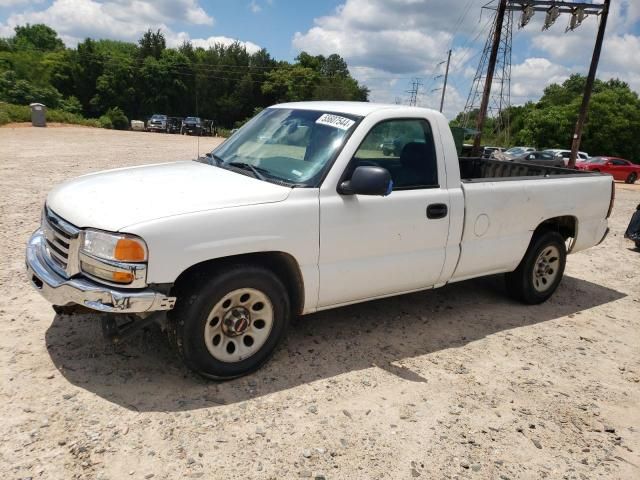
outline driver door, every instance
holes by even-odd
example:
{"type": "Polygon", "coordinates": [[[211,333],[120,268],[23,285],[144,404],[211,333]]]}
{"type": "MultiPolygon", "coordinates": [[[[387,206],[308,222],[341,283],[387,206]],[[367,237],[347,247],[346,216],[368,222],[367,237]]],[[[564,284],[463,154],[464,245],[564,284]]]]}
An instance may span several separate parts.
{"type": "Polygon", "coordinates": [[[363,141],[343,175],[343,180],[348,180],[355,169],[362,165],[373,165],[387,168],[394,182],[392,193],[386,197],[361,195],[341,195],[334,191],[320,197],[320,275],[319,308],[427,288],[438,282],[445,260],[445,251],[449,230],[449,196],[444,184],[444,173],[438,172],[434,139],[429,123],[423,119],[399,119],[380,122],[372,128],[363,141]],[[397,147],[392,153],[384,148],[385,139],[392,138],[397,147]]]}

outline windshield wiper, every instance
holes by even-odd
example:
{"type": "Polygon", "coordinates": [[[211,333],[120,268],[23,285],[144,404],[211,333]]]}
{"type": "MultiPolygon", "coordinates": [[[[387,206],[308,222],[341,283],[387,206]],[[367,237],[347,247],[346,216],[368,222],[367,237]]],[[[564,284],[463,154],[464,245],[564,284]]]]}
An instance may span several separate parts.
{"type": "Polygon", "coordinates": [[[266,181],[266,177],[259,171],[259,169],[252,165],[248,163],[244,162],[237,162],[233,161],[235,162],[230,162],[226,165],[228,165],[243,169],[251,171],[254,175],[257,178],[263,181],[266,181]]]}
{"type": "Polygon", "coordinates": [[[208,157],[214,160],[214,161],[217,167],[224,163],[224,160],[220,157],[217,155],[213,154],[209,154],[208,157]]]}

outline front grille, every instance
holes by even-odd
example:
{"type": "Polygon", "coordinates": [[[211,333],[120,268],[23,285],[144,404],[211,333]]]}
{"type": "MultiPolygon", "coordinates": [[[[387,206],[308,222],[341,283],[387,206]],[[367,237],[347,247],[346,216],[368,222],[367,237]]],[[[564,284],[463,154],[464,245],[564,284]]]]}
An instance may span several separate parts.
{"type": "Polygon", "coordinates": [[[45,208],[42,227],[44,231],[47,245],[47,251],[52,262],[52,266],[58,267],[68,278],[78,272],[78,262],[77,262],[79,235],[79,229],[64,220],[46,207],[45,208]]]}

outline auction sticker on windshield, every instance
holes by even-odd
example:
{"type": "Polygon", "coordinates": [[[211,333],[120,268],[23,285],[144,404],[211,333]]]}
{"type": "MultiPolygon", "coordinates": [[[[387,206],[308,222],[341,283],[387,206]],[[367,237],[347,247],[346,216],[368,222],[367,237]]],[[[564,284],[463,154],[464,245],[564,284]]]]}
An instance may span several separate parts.
{"type": "Polygon", "coordinates": [[[315,123],[341,129],[346,131],[354,125],[355,121],[347,118],[336,115],[330,114],[324,114],[318,118],[315,123]]]}

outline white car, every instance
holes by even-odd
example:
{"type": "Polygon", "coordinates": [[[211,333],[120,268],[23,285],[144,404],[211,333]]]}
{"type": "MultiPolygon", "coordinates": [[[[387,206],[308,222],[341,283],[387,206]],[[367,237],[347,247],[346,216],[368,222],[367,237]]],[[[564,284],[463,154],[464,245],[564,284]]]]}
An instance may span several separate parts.
{"type": "MultiPolygon", "coordinates": [[[[562,278],[567,254],[594,246],[604,239],[613,202],[612,177],[594,173],[540,167],[480,159],[459,159],[447,119],[439,112],[420,108],[359,102],[307,102],[277,105],[266,109],[206,157],[197,160],[133,167],[86,175],[57,186],[47,196],[41,226],[28,241],[26,260],[29,282],[56,307],[79,305],[103,312],[135,318],[134,325],[156,320],[166,327],[171,341],[189,367],[208,378],[230,378],[251,372],[265,362],[282,338],[291,317],[378,298],[433,288],[479,276],[506,273],[509,294],[527,304],[541,303],[553,294],[562,278]],[[378,145],[392,135],[405,143],[388,156],[378,145]]],[[[116,322],[106,322],[106,329],[122,335],[116,322]]]]}
{"type": "MultiPolygon", "coordinates": [[[[555,149],[548,149],[543,152],[551,153],[555,156],[562,157],[566,166],[567,165],[571,155],[571,150],[555,149]]],[[[579,151],[577,157],[577,161],[585,161],[590,158],[589,154],[585,152],[579,151]]]]}

